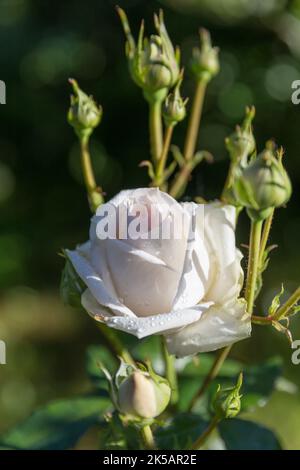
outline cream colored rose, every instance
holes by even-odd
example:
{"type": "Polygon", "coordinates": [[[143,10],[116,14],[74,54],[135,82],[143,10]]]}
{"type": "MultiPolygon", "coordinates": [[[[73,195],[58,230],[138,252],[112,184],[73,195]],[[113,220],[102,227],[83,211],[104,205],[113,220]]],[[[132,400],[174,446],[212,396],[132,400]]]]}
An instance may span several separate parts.
{"type": "Polygon", "coordinates": [[[244,300],[238,299],[243,281],[243,272],[240,265],[242,255],[235,245],[235,209],[231,206],[224,206],[218,203],[199,205],[192,203],[178,203],[171,197],[155,188],[141,188],[141,189],[122,191],[100,210],[92,219],[90,231],[90,241],[67,253],[77,272],[87,287],[82,296],[82,304],[91,316],[113,328],[121,330],[141,338],[155,334],[165,335],[170,352],[180,357],[205,351],[215,350],[245,338],[251,334],[251,323],[244,300]],[[124,214],[111,224],[116,237],[101,239],[105,209],[110,218],[124,214]],[[135,227],[138,236],[126,237],[126,227],[133,235],[135,227]],[[134,212],[136,207],[142,209],[134,212]]]}

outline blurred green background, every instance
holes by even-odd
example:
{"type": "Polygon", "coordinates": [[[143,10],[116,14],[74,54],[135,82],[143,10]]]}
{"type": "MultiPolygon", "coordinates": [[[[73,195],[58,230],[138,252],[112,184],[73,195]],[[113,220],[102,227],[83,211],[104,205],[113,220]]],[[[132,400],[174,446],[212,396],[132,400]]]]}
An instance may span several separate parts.
{"type": "MultiPolygon", "coordinates": [[[[7,342],[7,365],[0,365],[0,433],[28,415],[36,406],[53,398],[71,396],[88,389],[89,385],[84,373],[84,353],[88,344],[101,341],[96,326],[87,316],[63,305],[58,290],[63,260],[57,255],[62,247],[73,247],[87,238],[90,215],[80,174],[77,143],[72,130],[65,121],[71,91],[66,79],[73,77],[104,106],[104,118],[92,141],[92,150],[99,183],[103,185],[109,198],[122,188],[147,185],[146,171],[137,167],[140,160],[148,159],[147,108],[139,90],[130,80],[124,55],[124,36],[114,8],[115,1],[103,0],[53,2],[38,0],[0,0],[0,78],[7,84],[7,105],[0,105],[0,337],[7,342]]],[[[254,128],[259,150],[271,136],[286,149],[285,163],[293,182],[293,197],[287,208],[277,211],[271,240],[280,247],[273,252],[262,295],[257,303],[257,313],[265,310],[284,280],[287,295],[299,284],[300,180],[299,137],[300,107],[291,103],[291,82],[300,78],[300,0],[256,0],[120,0],[119,4],[127,10],[135,32],[143,16],[151,33],[153,12],[163,6],[169,32],[174,42],[181,46],[185,64],[192,46],[197,43],[197,29],[203,25],[211,31],[214,43],[220,47],[221,71],[209,87],[198,146],[213,152],[215,165],[204,164],[197,169],[187,191],[187,199],[200,195],[212,200],[220,194],[228,166],[224,138],[242,118],[246,105],[255,104],[257,111],[254,128]]],[[[281,382],[271,401],[252,416],[276,430],[287,448],[300,449],[300,394],[286,382],[281,382]]],[[[283,355],[285,367],[285,377],[300,386],[300,366],[291,365],[291,351],[284,335],[257,326],[251,339],[235,347],[232,354],[250,363],[276,355],[283,355]]],[[[242,217],[238,233],[238,244],[247,243],[248,220],[242,217]]],[[[175,143],[181,144],[185,128],[184,124],[175,129],[175,143]]],[[[295,319],[292,326],[293,338],[300,339],[300,322],[295,319]]],[[[192,94],[192,82],[186,79],[183,96],[192,94]]]]}

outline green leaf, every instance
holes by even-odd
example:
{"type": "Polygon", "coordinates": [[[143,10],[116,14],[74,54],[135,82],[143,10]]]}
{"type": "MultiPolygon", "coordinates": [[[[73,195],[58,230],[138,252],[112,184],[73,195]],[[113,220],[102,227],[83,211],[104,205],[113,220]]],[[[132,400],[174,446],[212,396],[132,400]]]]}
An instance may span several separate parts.
{"type": "Polygon", "coordinates": [[[281,450],[281,445],[275,434],[269,429],[261,425],[254,422],[238,419],[229,419],[221,422],[218,428],[221,436],[225,443],[227,450],[281,450]]]}
{"type": "Polygon", "coordinates": [[[280,299],[284,292],[284,288],[282,284],[281,289],[281,290],[273,299],[271,305],[268,310],[268,314],[269,316],[273,316],[276,312],[280,306],[280,299]]]}
{"type": "Polygon", "coordinates": [[[62,272],[60,286],[60,293],[64,303],[73,307],[80,308],[81,306],[81,295],[86,287],[81,279],[80,279],[67,256],[65,250],[63,253],[66,259],[65,265],[62,272]]]}
{"type": "Polygon", "coordinates": [[[208,427],[208,422],[205,421],[196,414],[188,413],[183,413],[178,415],[163,427],[159,428],[155,434],[155,439],[158,445],[159,449],[166,450],[181,450],[188,449],[191,445],[202,433],[208,427]]]}
{"type": "Polygon", "coordinates": [[[110,402],[107,397],[95,396],[87,396],[65,400],[61,400],[55,401],[35,411],[29,418],[6,433],[1,438],[0,446],[28,450],[55,450],[68,449],[75,445],[79,438],[92,426],[102,421],[103,413],[110,407],[110,402]]]}
{"type": "Polygon", "coordinates": [[[118,367],[118,362],[114,356],[106,349],[102,346],[92,345],[87,349],[86,354],[86,369],[88,375],[95,387],[102,389],[108,389],[108,382],[104,374],[99,366],[100,363],[104,365],[112,375],[115,373],[118,367]]]}

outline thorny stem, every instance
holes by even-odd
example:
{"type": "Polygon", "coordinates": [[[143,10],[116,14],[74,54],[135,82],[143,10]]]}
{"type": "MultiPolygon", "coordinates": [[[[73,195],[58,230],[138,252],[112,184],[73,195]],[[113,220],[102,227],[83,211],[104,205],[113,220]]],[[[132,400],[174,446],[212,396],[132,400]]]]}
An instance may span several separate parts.
{"type": "Polygon", "coordinates": [[[282,318],[287,314],[289,310],[299,302],[300,298],[300,285],[289,298],[276,312],[273,316],[273,319],[278,320],[282,318]]]}
{"type": "Polygon", "coordinates": [[[206,441],[211,434],[215,429],[220,421],[220,418],[216,416],[215,416],[210,423],[207,428],[192,445],[191,450],[197,450],[201,448],[201,447],[206,441]]]}

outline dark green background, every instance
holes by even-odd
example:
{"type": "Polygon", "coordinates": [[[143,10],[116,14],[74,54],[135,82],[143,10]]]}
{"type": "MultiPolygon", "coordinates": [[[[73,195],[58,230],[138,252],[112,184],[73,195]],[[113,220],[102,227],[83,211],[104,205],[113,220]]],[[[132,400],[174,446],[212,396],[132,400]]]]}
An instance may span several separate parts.
{"type": "MultiPolygon", "coordinates": [[[[73,77],[104,106],[103,122],[93,137],[92,148],[99,182],[110,197],[121,189],[149,184],[145,170],[137,168],[140,161],[148,158],[147,109],[139,90],[130,80],[124,55],[124,36],[112,1],[91,0],[85,1],[0,0],[0,78],[7,84],[7,104],[0,107],[0,339],[6,340],[8,365],[0,367],[0,432],[24,417],[37,405],[55,397],[70,396],[89,388],[84,373],[84,352],[86,345],[99,339],[97,329],[87,316],[63,306],[58,296],[58,288],[63,260],[57,255],[62,247],[71,247],[87,238],[90,216],[81,180],[76,139],[66,120],[70,89],[66,79],[73,77]]],[[[221,72],[209,87],[198,146],[211,151],[215,158],[215,165],[204,164],[197,169],[186,193],[188,200],[199,195],[211,200],[219,196],[229,166],[223,139],[242,118],[245,106],[253,103],[257,110],[254,127],[259,150],[270,137],[286,149],[285,164],[291,176],[294,192],[288,208],[277,210],[271,240],[280,246],[273,253],[263,292],[257,304],[257,314],[266,309],[283,281],[287,292],[291,292],[299,281],[299,235],[300,231],[299,194],[300,167],[299,148],[300,107],[291,103],[291,82],[300,78],[300,1],[218,0],[130,0],[118,2],[127,10],[135,33],[141,18],[145,18],[148,32],[153,31],[152,14],[163,5],[168,29],[173,41],[181,46],[185,64],[192,46],[197,43],[197,29],[203,25],[211,31],[214,43],[220,47],[221,72]]],[[[276,392],[270,404],[256,414],[260,420],[277,429],[287,447],[300,449],[298,418],[300,411],[300,395],[276,392]]],[[[289,344],[281,334],[257,327],[252,338],[235,348],[233,354],[251,363],[278,353],[284,356],[286,377],[300,384],[299,367],[291,365],[289,344]]],[[[243,216],[238,231],[238,244],[247,243],[249,221],[243,216]]],[[[175,130],[175,143],[181,144],[185,128],[184,123],[175,130]]],[[[192,83],[187,76],[183,91],[185,97],[192,93],[192,83]]],[[[295,320],[292,327],[295,340],[300,337],[299,323],[295,320]]]]}

